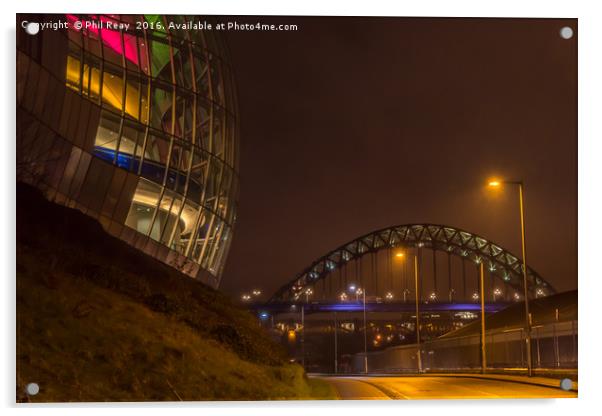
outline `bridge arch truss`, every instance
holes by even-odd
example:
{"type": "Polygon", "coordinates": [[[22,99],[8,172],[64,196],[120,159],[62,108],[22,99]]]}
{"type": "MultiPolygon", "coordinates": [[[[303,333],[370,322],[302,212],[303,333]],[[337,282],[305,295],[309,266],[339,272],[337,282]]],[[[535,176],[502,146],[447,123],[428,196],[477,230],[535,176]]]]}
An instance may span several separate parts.
{"type": "MultiPolygon", "coordinates": [[[[269,302],[294,302],[300,300],[308,290],[354,261],[361,261],[362,257],[387,249],[411,249],[419,252],[424,248],[432,250],[434,260],[437,252],[446,252],[449,258],[455,256],[461,258],[463,262],[471,262],[478,267],[482,261],[488,274],[501,280],[503,284],[514,289],[515,293],[523,293],[523,263],[519,258],[497,244],[481,236],[456,228],[445,225],[431,224],[407,224],[390,227],[369,233],[346,243],[340,246],[314,261],[311,265],[304,269],[291,281],[279,289],[271,298],[269,302]]],[[[529,297],[546,296],[555,293],[555,289],[530,267],[527,269],[529,297]]],[[[437,277],[435,264],[435,286],[437,277]]]]}

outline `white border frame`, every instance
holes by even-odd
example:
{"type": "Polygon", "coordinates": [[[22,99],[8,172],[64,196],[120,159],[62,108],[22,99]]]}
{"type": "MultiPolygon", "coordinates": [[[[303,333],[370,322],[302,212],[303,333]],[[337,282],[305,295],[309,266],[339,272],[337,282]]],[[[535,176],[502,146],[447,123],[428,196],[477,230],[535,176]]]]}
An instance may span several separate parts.
{"type": "Polygon", "coordinates": [[[579,302],[581,334],[580,338],[579,399],[530,400],[385,402],[277,402],[203,403],[96,404],[56,405],[45,406],[31,405],[19,406],[22,412],[42,411],[46,415],[81,414],[84,407],[91,414],[104,415],[109,409],[122,408],[133,414],[165,414],[170,408],[189,415],[202,413],[260,415],[327,414],[340,410],[349,415],[364,414],[374,407],[383,413],[406,411],[432,411],[452,415],[483,411],[496,415],[518,410],[551,414],[579,413],[594,409],[602,396],[597,390],[602,372],[598,351],[602,345],[601,331],[597,322],[599,311],[596,307],[602,292],[597,243],[602,232],[600,197],[602,157],[601,52],[602,26],[600,8],[595,2],[525,0],[487,1],[465,0],[425,0],[410,2],[395,2],[383,0],[372,0],[363,2],[338,0],[334,1],[312,0],[289,2],[266,0],[140,1],[106,0],[96,3],[61,0],[31,0],[26,2],[2,2],[3,40],[1,44],[4,69],[1,76],[3,137],[0,141],[2,148],[2,190],[13,197],[5,197],[1,209],[2,248],[0,252],[3,267],[2,314],[2,353],[0,357],[2,404],[14,412],[15,326],[14,275],[15,271],[14,220],[15,164],[14,160],[15,114],[15,12],[32,13],[111,11],[117,13],[221,14],[227,15],[300,15],[378,16],[481,17],[539,17],[578,18],[579,78],[579,115],[578,119],[579,139],[579,259],[580,292],[579,302]]]}

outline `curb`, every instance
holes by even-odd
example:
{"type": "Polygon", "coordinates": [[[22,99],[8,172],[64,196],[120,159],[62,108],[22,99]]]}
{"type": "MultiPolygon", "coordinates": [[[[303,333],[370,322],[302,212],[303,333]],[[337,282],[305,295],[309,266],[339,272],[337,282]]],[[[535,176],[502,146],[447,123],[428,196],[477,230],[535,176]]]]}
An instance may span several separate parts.
{"type": "MultiPolygon", "coordinates": [[[[339,374],[335,375],[331,374],[319,374],[315,373],[310,375],[322,377],[444,377],[467,378],[486,380],[492,380],[516,383],[520,384],[551,388],[552,389],[560,389],[560,378],[557,385],[543,383],[541,382],[527,380],[519,380],[510,378],[506,378],[501,375],[495,374],[487,375],[466,373],[464,374],[446,374],[444,373],[440,374],[436,373],[418,374],[402,374],[398,375],[394,374],[366,374],[362,373],[356,374],[339,374]]],[[[571,388],[569,391],[578,393],[578,388],[571,388]]]]}
{"type": "MultiPolygon", "coordinates": [[[[558,380],[558,385],[548,384],[540,382],[527,380],[520,380],[502,377],[495,377],[500,375],[493,374],[490,376],[485,376],[477,374],[469,374],[447,375],[432,374],[432,376],[436,376],[470,378],[486,380],[493,380],[500,381],[509,382],[528,385],[532,385],[541,387],[545,387],[555,389],[560,389],[560,380],[558,380]]],[[[567,391],[572,391],[578,393],[578,388],[572,388],[567,391]]]]}

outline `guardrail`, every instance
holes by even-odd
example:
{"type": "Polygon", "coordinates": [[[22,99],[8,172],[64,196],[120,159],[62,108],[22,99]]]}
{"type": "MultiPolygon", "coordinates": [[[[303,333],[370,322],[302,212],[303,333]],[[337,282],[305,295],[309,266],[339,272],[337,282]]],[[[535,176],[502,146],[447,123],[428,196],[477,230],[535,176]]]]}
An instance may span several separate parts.
{"type": "MultiPolygon", "coordinates": [[[[532,361],[534,368],[557,369],[576,369],[578,361],[578,333],[577,320],[534,326],[532,330],[532,361]]],[[[480,351],[480,334],[467,336],[435,339],[421,343],[422,371],[455,371],[476,370],[481,368],[480,351]]],[[[487,368],[513,371],[517,369],[524,369],[527,365],[525,331],[521,328],[511,328],[507,329],[486,331],[486,344],[487,368]]],[[[417,346],[413,344],[388,348],[381,351],[367,353],[369,372],[396,373],[418,373],[417,346]]],[[[364,371],[364,353],[353,355],[350,371],[359,373],[364,371]]]]}

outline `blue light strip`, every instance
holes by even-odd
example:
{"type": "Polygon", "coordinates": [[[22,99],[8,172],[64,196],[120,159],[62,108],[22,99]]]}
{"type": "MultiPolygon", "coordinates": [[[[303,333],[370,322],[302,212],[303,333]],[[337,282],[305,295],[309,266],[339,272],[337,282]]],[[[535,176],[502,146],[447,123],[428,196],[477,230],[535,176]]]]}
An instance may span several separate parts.
{"type": "MultiPolygon", "coordinates": [[[[295,310],[300,310],[302,305],[306,313],[327,312],[362,312],[364,307],[362,302],[341,302],[339,303],[312,303],[295,305],[295,310]]],[[[480,312],[480,304],[476,303],[424,303],[420,305],[420,312],[480,312]]],[[[366,310],[370,312],[404,312],[413,313],[416,306],[412,303],[370,303],[366,302],[366,310]]],[[[281,312],[291,311],[293,304],[287,303],[273,303],[265,305],[255,305],[251,307],[254,309],[261,309],[262,311],[281,312]]],[[[509,306],[509,303],[490,303],[485,305],[485,309],[487,313],[497,312],[509,306]]]]}

